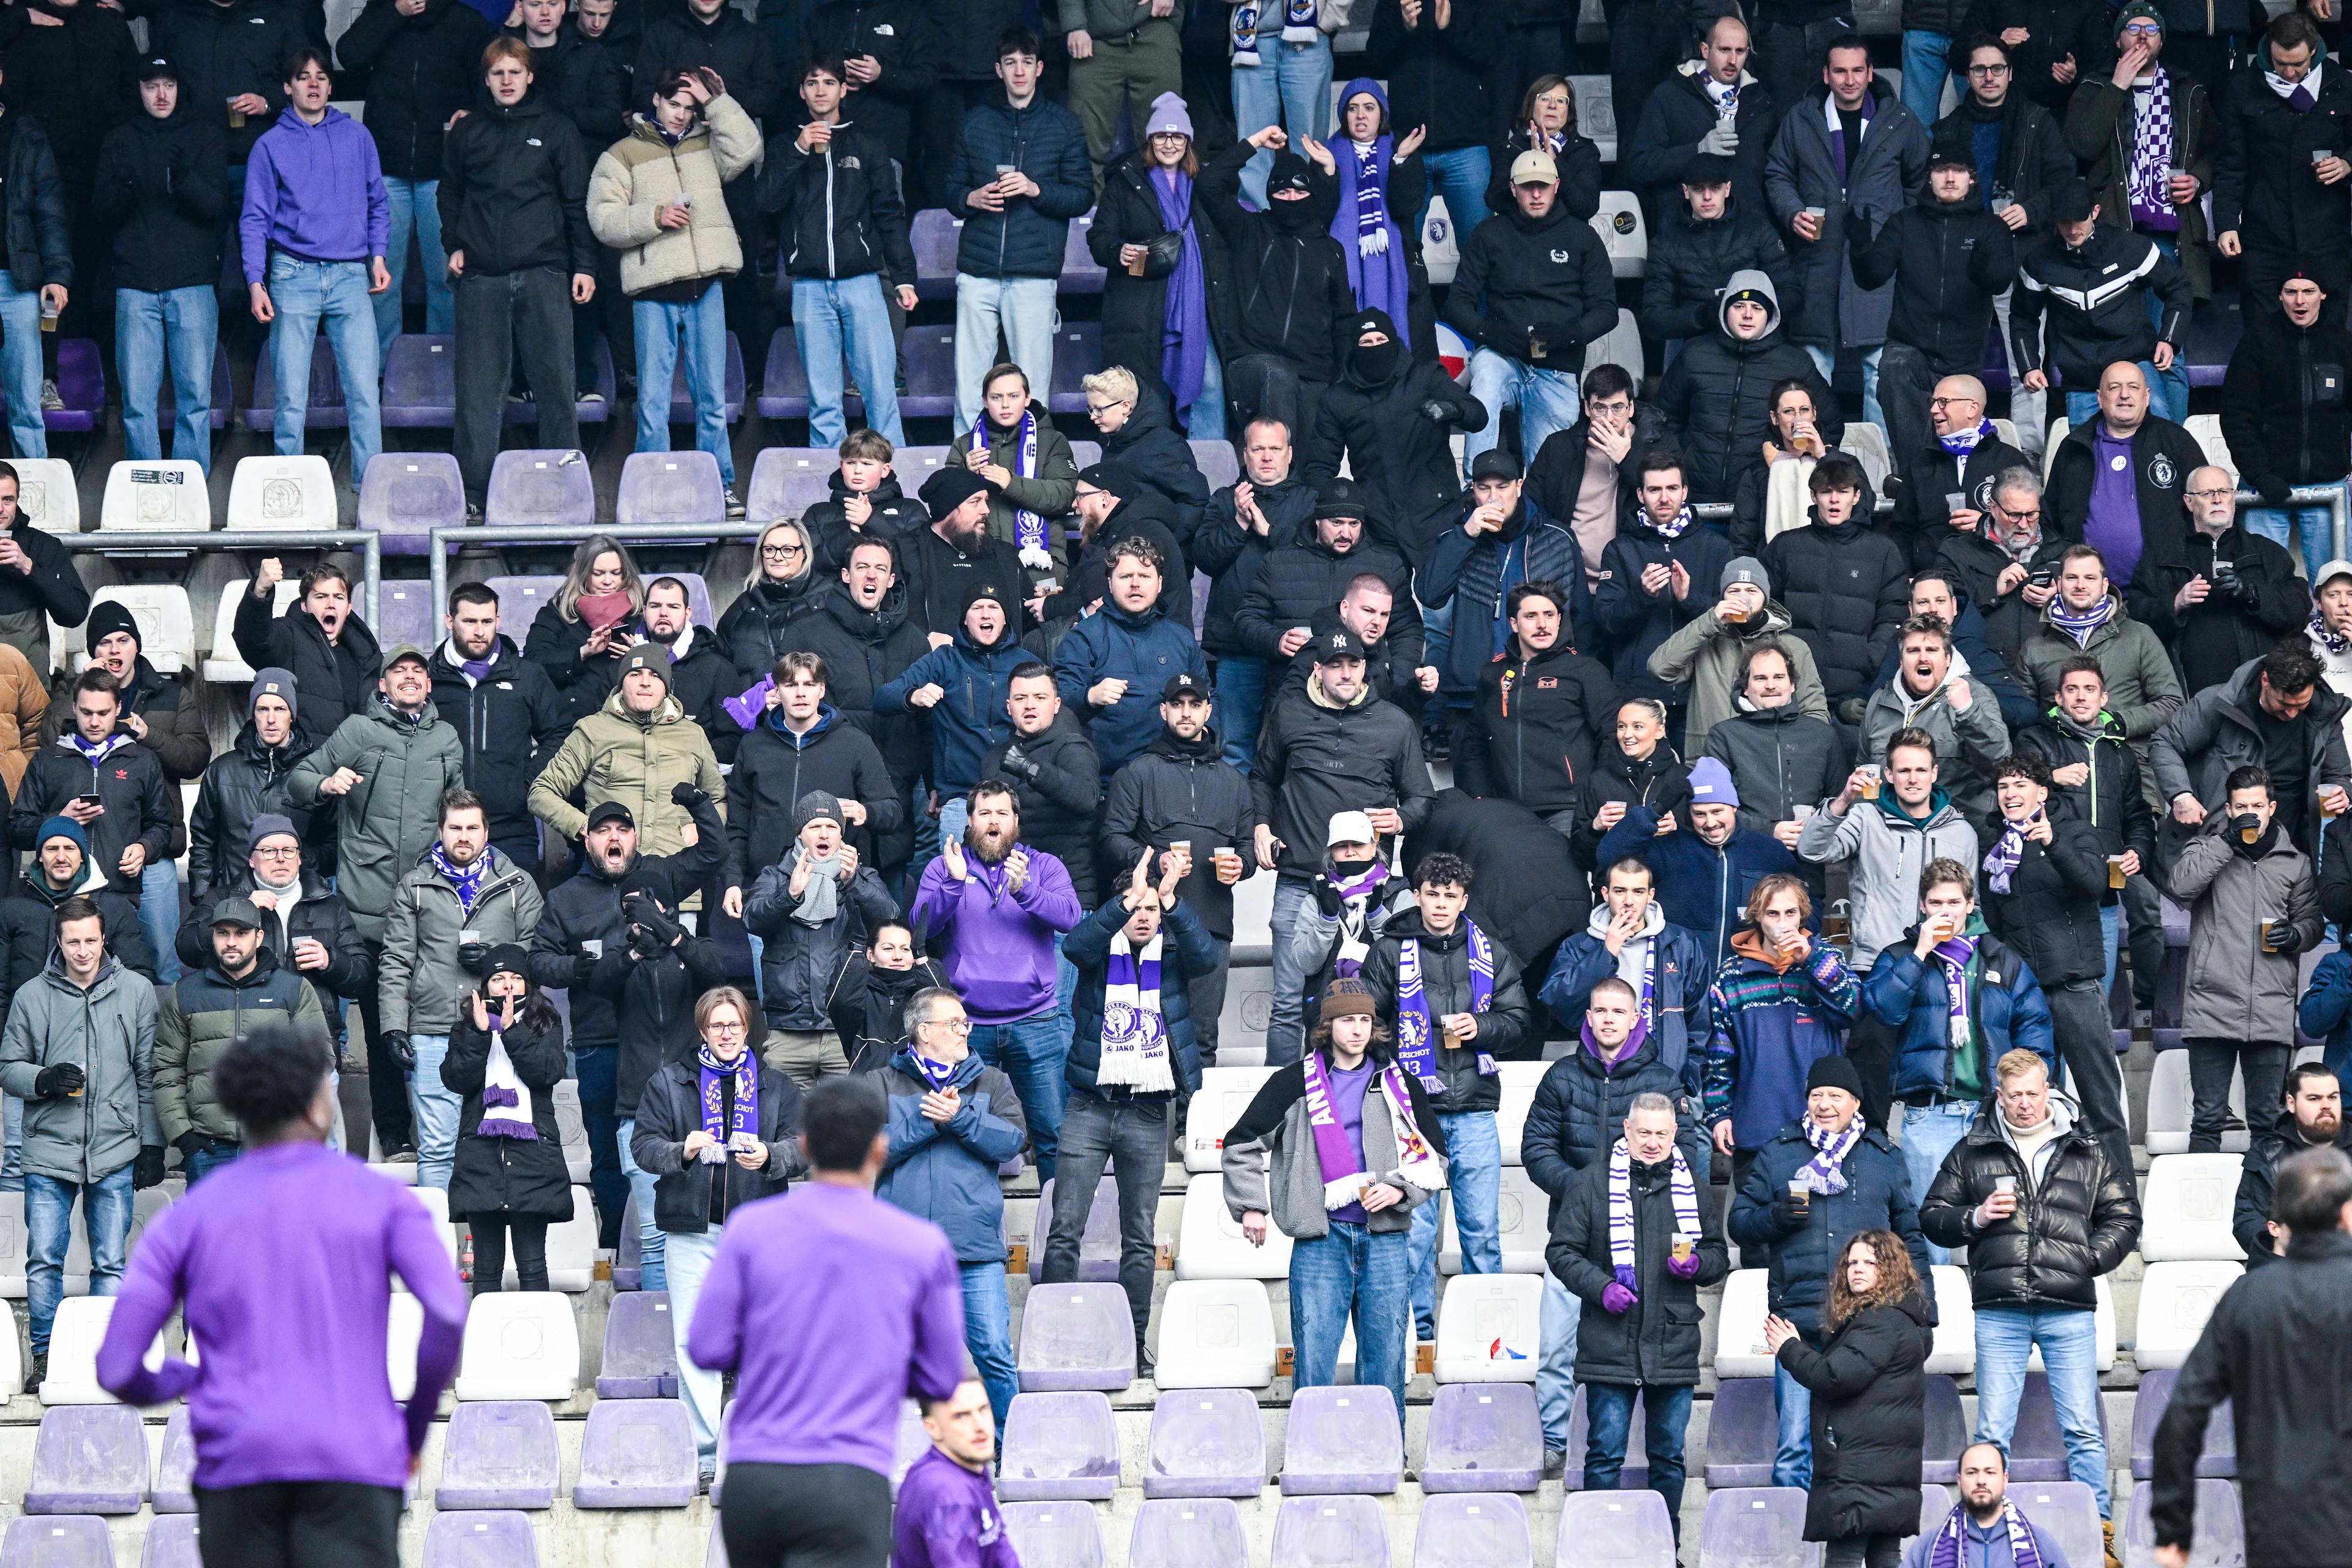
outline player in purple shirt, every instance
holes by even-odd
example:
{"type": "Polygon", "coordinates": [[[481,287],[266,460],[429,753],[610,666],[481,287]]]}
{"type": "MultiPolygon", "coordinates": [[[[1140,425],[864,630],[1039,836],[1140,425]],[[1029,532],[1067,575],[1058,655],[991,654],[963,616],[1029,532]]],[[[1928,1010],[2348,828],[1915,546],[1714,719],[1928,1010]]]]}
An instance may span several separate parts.
{"type": "Polygon", "coordinates": [[[228,1047],[214,1075],[220,1103],[246,1129],[246,1152],[154,1219],[131,1261],[96,1363],[100,1385],[129,1404],[148,1406],[187,1396],[196,1454],[194,1479],[202,1549],[209,1563],[267,1563],[287,1568],[396,1568],[402,1496],[460,1351],[467,1298],[432,1218],[410,1193],[325,1146],[334,1118],[328,1040],[316,1026],[265,1025],[228,1047]],[[390,1278],[397,1276],[423,1310],[414,1393],[403,1407],[386,1378],[390,1278]],[[173,1356],[150,1373],[142,1357],[179,1303],[192,1337],[202,1345],[202,1366],[173,1356]]]}
{"type": "Polygon", "coordinates": [[[934,1446],[913,1464],[901,1483],[896,1506],[891,1568],[1021,1568],[988,1476],[996,1444],[992,1409],[983,1383],[971,1376],[945,1399],[923,1401],[923,1425],[934,1446]]]}

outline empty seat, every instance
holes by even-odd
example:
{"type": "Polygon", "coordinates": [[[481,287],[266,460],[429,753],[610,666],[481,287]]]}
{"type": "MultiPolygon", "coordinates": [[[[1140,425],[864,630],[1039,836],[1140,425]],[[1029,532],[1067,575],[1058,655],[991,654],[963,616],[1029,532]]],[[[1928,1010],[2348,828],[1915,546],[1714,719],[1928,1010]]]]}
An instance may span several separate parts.
{"type": "Polygon", "coordinates": [[[1807,1495],[1801,1489],[1762,1487],[1709,1490],[1703,1517],[1699,1559],[1702,1568],[1819,1568],[1824,1552],[1822,1544],[1802,1541],[1807,1495]]]}
{"type": "Polygon", "coordinates": [[[1269,1568],[1389,1568],[1391,1554],[1383,1512],[1372,1497],[1358,1495],[1285,1497],[1275,1520],[1269,1568]]]}
{"type": "Polygon", "coordinates": [[[755,402],[761,417],[777,420],[807,418],[810,406],[806,374],[791,326],[780,326],[772,335],[764,362],[761,387],[755,402]]]}
{"type": "Polygon", "coordinates": [[[1097,1390],[1023,1394],[1015,1396],[1006,1419],[997,1493],[1003,1501],[1111,1500],[1118,1489],[1120,1474],[1118,1437],[1108,1395],[1097,1390]]]}
{"type": "Polygon", "coordinates": [[[434,1498],[435,1508],[445,1510],[541,1510],[551,1508],[561,1479],[562,1458],[552,1415],[546,1405],[530,1399],[459,1404],[447,1426],[440,1479],[434,1498]]]}
{"type": "Polygon", "coordinates": [[[1521,1274],[1462,1275],[1448,1280],[1439,1305],[1434,1372],[1439,1384],[1534,1382],[1540,1349],[1540,1316],[1543,1282],[1539,1277],[1521,1274]]]}
{"type": "Polygon", "coordinates": [[[1537,1089],[1550,1064],[1547,1062],[1508,1061],[1497,1064],[1501,1101],[1497,1114],[1497,1129],[1502,1149],[1502,1163],[1507,1165],[1523,1165],[1521,1142],[1525,1123],[1537,1089]]]}
{"type": "Polygon", "coordinates": [[[1255,1396],[1244,1389],[1163,1390],[1156,1402],[1148,1440],[1143,1487],[1146,1499],[1255,1498],[1267,1479],[1263,1424],[1255,1396]]]}
{"type": "Polygon", "coordinates": [[[36,1440],[30,1479],[23,1498],[24,1511],[33,1514],[137,1514],[147,1498],[152,1463],[139,1411],[122,1404],[59,1406],[44,1411],[36,1440]]]}
{"type": "MultiPolygon", "coordinates": [[[[1777,1451],[1778,1421],[1774,1378],[1768,1376],[1725,1377],[1718,1384],[1709,1415],[1704,1475],[1709,1489],[1769,1487],[1777,1451]]],[[[1571,1466],[1580,1463],[1580,1454],[1571,1451],[1568,1458],[1571,1466]]]]}
{"type": "Polygon", "coordinates": [[[2153,1158],[2142,1194],[2143,1223],[2138,1247],[2145,1262],[2242,1261],[2245,1255],[2231,1228],[2243,1156],[2231,1153],[2204,1154],[2179,1153],[2153,1158]]]}
{"type": "Polygon", "coordinates": [[[1276,1226],[1268,1226],[1264,1245],[1253,1245],[1244,1236],[1223,1198],[1222,1176],[1212,1171],[1192,1175],[1188,1182],[1177,1241],[1174,1270],[1177,1281],[1276,1280],[1288,1278],[1292,1241],[1276,1226]]]}
{"type": "Polygon", "coordinates": [[[1296,1391],[1288,1415],[1281,1489],[1285,1496],[1333,1493],[1391,1493],[1397,1489],[1402,1468],[1402,1440],[1398,1411],[1387,1388],[1377,1384],[1360,1386],[1316,1387],[1296,1391]]]}
{"type": "Polygon", "coordinates": [[[2104,1534],[2094,1492],[2086,1483],[2063,1480],[2019,1484],[2013,1476],[2008,1496],[2041,1531],[2051,1536],[2068,1563],[2097,1563],[2104,1558],[2104,1534]]]}
{"type": "MultiPolygon", "coordinates": [[[[27,1257],[22,1192],[0,1192],[0,1297],[20,1301],[27,1297],[26,1263],[27,1257]]],[[[75,1212],[81,1212],[78,1204],[75,1212]]]]}
{"type": "MultiPolygon", "coordinates": [[[[1584,1487],[1583,1465],[1589,1447],[1590,1430],[1587,1390],[1580,1384],[1572,1397],[1567,1442],[1564,1483],[1569,1490],[1580,1490],[1584,1487]]],[[[1622,1463],[1619,1479],[1620,1489],[1641,1489],[1649,1484],[1646,1443],[1645,1408],[1643,1396],[1637,1394],[1630,1414],[1626,1451],[1622,1463]]]]}
{"type": "Polygon", "coordinates": [[[542,606],[559,600],[564,579],[560,576],[491,575],[482,580],[499,597],[502,622],[510,625],[528,625],[542,606]]]}
{"type": "MultiPolygon", "coordinates": [[[[600,332],[595,340],[591,381],[594,399],[583,395],[575,397],[575,416],[582,426],[608,423],[617,395],[616,377],[608,342],[600,332]]],[[[536,426],[537,406],[528,389],[522,402],[507,402],[504,421],[507,426],[536,426]]]]}
{"type": "Polygon", "coordinates": [[[1184,1131],[1184,1163],[1188,1173],[1214,1173],[1220,1170],[1223,1138],[1275,1069],[1269,1068],[1219,1066],[1202,1069],[1202,1086],[1190,1099],[1184,1131]]]}
{"type": "Polygon", "coordinates": [[[1084,414],[1087,405],[1082,385],[1083,378],[1102,368],[1099,323],[1064,321],[1054,332],[1052,386],[1045,401],[1053,414],[1084,414]]]}
{"type": "Polygon", "coordinates": [[[455,1381],[458,1400],[569,1400],[579,1383],[580,1353],[575,1321],[569,1299],[560,1292],[507,1292],[473,1298],[465,1329],[460,1369],[455,1381]]]}
{"type": "MultiPolygon", "coordinates": [[[[234,621],[239,606],[251,593],[252,578],[236,578],[225,585],[213,619],[211,653],[202,660],[201,672],[205,681],[217,684],[251,682],[255,676],[254,668],[243,658],[234,639],[234,621]]],[[[282,578],[273,590],[273,616],[284,613],[300,595],[298,578],[282,578]]]]}
{"type": "MultiPolygon", "coordinates": [[[[2046,1373],[2028,1372],[2011,1434],[2010,1471],[2012,1481],[2058,1482],[2068,1479],[2066,1454],[2046,1373]]],[[[2103,1446],[2106,1447],[2105,1408],[2102,1399],[2099,1413],[2103,1446]]]]}
{"type": "Polygon", "coordinates": [[[78,481],[72,464],[61,458],[38,458],[17,457],[9,459],[17,472],[19,513],[29,526],[50,534],[71,534],[80,531],[81,520],[78,481]]]}
{"type": "Polygon", "coordinates": [[[902,419],[950,417],[954,411],[954,328],[908,326],[903,340],[907,389],[899,395],[898,405],[902,419]]]}
{"type": "Polygon", "coordinates": [[[1426,1500],[1417,1523],[1414,1553],[1415,1568],[1532,1568],[1533,1546],[1526,1510],[1520,1499],[1504,1492],[1451,1494],[1426,1500]]]}
{"type": "MultiPolygon", "coordinates": [[[[1570,77],[1580,132],[1595,142],[1604,163],[1615,163],[1621,131],[1613,107],[1612,78],[1606,75],[1580,75],[1570,77]]],[[[1627,126],[1623,133],[1630,137],[1632,127],[1627,126]]]]}
{"type": "Polygon", "coordinates": [[[583,1439],[579,1472],[572,1494],[573,1506],[582,1509],[684,1508],[696,1497],[698,1478],[697,1450],[686,1406],[679,1399],[600,1402],[591,1409],[583,1439]]]}
{"type": "Polygon", "coordinates": [[[1223,439],[1189,440],[1194,462],[1212,491],[1232,485],[1241,478],[1237,454],[1233,442],[1223,439]]]}
{"type": "Polygon", "coordinates": [[[612,1278],[614,1289],[619,1292],[635,1291],[640,1288],[642,1274],[640,1244],[635,1194],[625,1204],[619,1243],[612,1267],[612,1278]]]}
{"type": "Polygon", "coordinates": [[[1769,1312],[1769,1269],[1744,1268],[1733,1271],[1727,1279],[1718,1312],[1715,1367],[1719,1378],[1771,1377],[1776,1364],[1764,1342],[1764,1324],[1769,1312]]]}
{"type": "MultiPolygon", "coordinates": [[[[484,521],[498,526],[519,525],[565,526],[589,531],[597,520],[591,467],[581,450],[518,449],[500,452],[494,462],[485,498],[484,521]]],[[[513,624],[528,626],[527,616],[513,624]]]]}
{"type": "Polygon", "coordinates": [[[387,1374],[394,1398],[404,1403],[414,1394],[417,1354],[421,1341],[423,1320],[422,1307],[412,1295],[395,1291],[390,1299],[387,1322],[386,1352],[387,1374]]]}
{"type": "Polygon", "coordinates": [[[909,240],[917,263],[916,288],[922,298],[950,298],[955,293],[958,254],[962,222],[942,208],[923,208],[912,213],[908,226],[909,240]]]}
{"type": "Polygon", "coordinates": [[[1017,1363],[1020,1385],[1024,1391],[1123,1390],[1133,1381],[1136,1365],[1133,1317],[1125,1293],[1117,1284],[1082,1282],[1038,1287],[1030,1292],[1025,1302],[1017,1363]]]}
{"type": "Polygon", "coordinates": [[[455,424],[456,404],[454,337],[428,333],[404,333],[394,341],[383,359],[380,411],[383,427],[453,429],[455,424]]]}
{"type": "Polygon", "coordinates": [[[195,1458],[191,1419],[187,1406],[184,1404],[174,1407],[166,1423],[154,1486],[151,1497],[151,1505],[157,1515],[195,1512],[192,1479],[195,1458]]]}
{"type": "Polygon", "coordinates": [[[1237,1504],[1230,1499],[1147,1500],[1137,1510],[1129,1543],[1128,1568],[1241,1568],[1248,1563],[1249,1547],[1237,1504]]]}
{"type": "Polygon", "coordinates": [[[1088,235],[1094,221],[1094,211],[1090,210],[1067,225],[1065,251],[1057,288],[1059,293],[1099,293],[1103,292],[1107,269],[1095,260],[1088,244],[1088,235]]]}
{"type": "MultiPolygon", "coordinates": [[[[2135,1399],[2130,1458],[2130,1471],[2136,1480],[2147,1480],[2153,1476],[2153,1445],[2157,1428],[2168,1408],[2179,1373],[2176,1368],[2143,1372],[2135,1399]]],[[[2200,1478],[2232,1479],[2237,1472],[2234,1427],[2231,1402],[2224,1400],[2209,1417],[2202,1451],[2195,1470],[2200,1478]]]]}
{"type": "MultiPolygon", "coordinates": [[[[44,1406],[116,1404],[96,1380],[95,1359],[115,1304],[112,1297],[68,1296],[61,1302],[52,1324],[47,1373],[37,1393],[44,1406]]],[[[167,1341],[160,1331],[145,1360],[152,1370],[161,1365],[167,1341]]]]}
{"type": "Polygon", "coordinates": [[[1540,1483],[1543,1451],[1541,1423],[1532,1384],[1462,1383],[1439,1387],[1430,1412],[1421,1482],[1425,1493],[1533,1491],[1540,1483]]]}
{"type": "Polygon", "coordinates": [[[599,1399],[636,1399],[676,1398],[678,1394],[678,1371],[668,1292],[640,1292],[617,1295],[608,1310],[596,1391],[599,1399]]]}
{"type": "Polygon", "coordinates": [[[1918,1524],[1912,1535],[1905,1538],[1903,1549],[1907,1556],[1910,1542],[1922,1534],[1932,1534],[1940,1530],[1956,1504],[1951,1490],[1946,1486],[1923,1482],[1921,1486],[1921,1510],[1918,1524]]]}
{"type": "Polygon", "coordinates": [[[725,520],[725,485],[716,457],[701,450],[633,453],[625,459],[616,500],[615,517],[619,525],[722,523],[725,520]]]}
{"type": "MultiPolygon", "coordinates": [[[[722,376],[724,416],[730,426],[740,419],[745,394],[745,374],[740,344],[736,333],[730,330],[726,335],[722,376]]],[[[674,425],[694,425],[696,415],[687,376],[686,356],[682,353],[675,362],[668,421],[674,425]]]]}
{"type": "Polygon", "coordinates": [[[1933,1266],[1930,1279],[1939,1320],[1933,1331],[1932,1348],[1925,1370],[1940,1374],[1973,1374],[1975,1366],[1973,1293],[1966,1269],[1948,1264],[1933,1266]]]}
{"type": "Polygon", "coordinates": [[[431,529],[466,523],[466,506],[462,477],[453,454],[431,452],[384,452],[371,459],[362,479],[357,507],[359,526],[379,531],[385,552],[414,555],[428,553],[431,529]]]}
{"type": "Polygon", "coordinates": [[[114,1568],[109,1526],[98,1516],[26,1516],[12,1520],[0,1542],[0,1563],[10,1568],[114,1568]]]}
{"type": "Polygon", "coordinates": [[[1676,1568],[1676,1546],[1663,1495],[1646,1490],[1571,1491],[1564,1496],[1558,1525],[1555,1568],[1584,1568],[1589,1563],[1609,1563],[1613,1568],[1676,1568]]]}
{"type": "Polygon", "coordinates": [[[196,1538],[196,1520],[192,1510],[175,1513],[159,1513],[151,1522],[142,1547],[141,1568],[201,1568],[201,1559],[196,1538]]]}
{"type": "MultiPolygon", "coordinates": [[[[2195,1482],[2195,1511],[2189,1556],[2189,1568],[2242,1568],[2245,1562],[2245,1533],[2241,1501],[2235,1488],[2226,1479],[2200,1478],[2195,1482]]],[[[2135,1487],[2126,1520],[2118,1532],[2119,1554],[2126,1568],[2155,1568],[2156,1560],[2152,1517],[2153,1487],[2135,1487]]]]}
{"type": "Polygon", "coordinates": [[[748,521],[758,524],[782,519],[797,519],[812,506],[830,499],[830,480],[840,466],[836,453],[831,448],[793,448],[778,447],[762,449],[756,458],[745,500],[748,521]]]}
{"type": "Polygon", "coordinates": [[[1097,1510],[1086,1502],[1013,1502],[1002,1506],[1003,1528],[1023,1568],[1104,1568],[1108,1557],[1097,1510]]]}
{"type": "Polygon", "coordinates": [[[110,468],[98,525],[101,531],[156,532],[208,531],[214,527],[207,479],[204,469],[193,459],[121,460],[110,468]]]}
{"type": "MultiPolygon", "coordinates": [[[[1497,1221],[1504,1273],[1540,1276],[1545,1271],[1544,1250],[1549,1242],[1549,1197],[1519,1166],[1502,1166],[1497,1198],[1497,1221]]],[[[1441,1229],[1439,1269],[1450,1275],[1463,1272],[1460,1240],[1454,1225],[1454,1194],[1449,1191],[1441,1229]]]]}
{"type": "Polygon", "coordinates": [[[1604,246],[1610,258],[1612,273],[1617,279],[1639,279],[1646,272],[1648,235],[1638,198],[1629,191],[1604,191],[1600,194],[1600,208],[1588,222],[1604,246]]]}
{"type": "MultiPolygon", "coordinates": [[[[1117,1279],[1120,1240],[1115,1177],[1107,1172],[1098,1183],[1081,1237],[1078,1279],[1084,1281],[1111,1281],[1117,1279]]],[[[1034,1286],[1041,1281],[1045,1255],[1050,1233],[1055,1190],[1054,1179],[1048,1177],[1041,1185],[1029,1245],[1029,1277],[1034,1286]]]]}
{"type": "Polygon", "coordinates": [[[426,1526],[420,1568],[537,1568],[539,1558],[530,1520],[519,1510],[436,1513],[426,1526]]]}
{"type": "Polygon", "coordinates": [[[2178,1369],[2194,1346],[2221,1294],[2244,1273],[2242,1264],[2223,1262],[2149,1262],[2141,1283],[2134,1359],[2142,1369],[2178,1369]]]}
{"type": "Polygon", "coordinates": [[[1265,1388],[1276,1375],[1277,1348],[1270,1297],[1264,1283],[1246,1280],[1189,1280],[1180,1278],[1168,1286],[1157,1311],[1159,1326],[1154,1380],[1160,1389],[1265,1388]]]}
{"type": "Polygon", "coordinates": [[[1925,1438],[1920,1478],[1923,1483],[1956,1483],[1959,1456],[1972,1437],[1956,1382],[1951,1376],[1930,1374],[1925,1382],[1925,1438]]]}
{"type": "Polygon", "coordinates": [[[318,455],[283,456],[272,454],[241,458],[233,474],[226,514],[229,530],[332,531],[339,526],[334,479],[327,458],[318,455]]]}
{"type": "Polygon", "coordinates": [[[415,1200],[424,1207],[435,1223],[437,1234],[444,1240],[453,1267],[460,1260],[457,1233],[449,1221],[446,1190],[426,1186],[416,1186],[409,1189],[415,1200]]]}
{"type": "MultiPolygon", "coordinates": [[[[373,628],[383,647],[393,647],[405,642],[422,647],[434,647],[439,640],[428,584],[421,582],[383,581],[379,584],[379,606],[373,628]]],[[[206,659],[207,679],[214,661],[206,659]]]]}

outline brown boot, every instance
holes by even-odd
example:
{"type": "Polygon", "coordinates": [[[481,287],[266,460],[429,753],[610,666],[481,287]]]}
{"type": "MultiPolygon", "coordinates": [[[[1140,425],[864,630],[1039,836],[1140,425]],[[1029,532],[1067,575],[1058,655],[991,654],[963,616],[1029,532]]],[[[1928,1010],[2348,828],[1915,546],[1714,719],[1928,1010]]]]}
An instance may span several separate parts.
{"type": "Polygon", "coordinates": [[[2102,1524],[2106,1568],[2123,1568],[2116,1551],[2114,1524],[2111,1520],[2103,1520],[2102,1524]]]}

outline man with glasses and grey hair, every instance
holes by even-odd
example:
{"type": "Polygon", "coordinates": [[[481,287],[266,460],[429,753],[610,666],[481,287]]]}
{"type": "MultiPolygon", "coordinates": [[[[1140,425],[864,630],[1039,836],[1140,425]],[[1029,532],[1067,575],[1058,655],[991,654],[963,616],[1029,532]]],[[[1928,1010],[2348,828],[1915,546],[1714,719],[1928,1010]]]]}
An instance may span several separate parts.
{"type": "Polygon", "coordinates": [[[1982,616],[1987,640],[2024,680],[2019,656],[2057,594],[2056,572],[2068,542],[2043,525],[2043,485],[2028,462],[2001,468],[1988,484],[1979,507],[1964,515],[1958,512],[1939,544],[1936,565],[1950,574],[1954,586],[1982,616]]]}
{"type": "Polygon", "coordinates": [[[955,1251],[962,1282],[968,1347],[1001,1426],[1017,1388],[1011,1335],[999,1166],[1019,1155],[1027,1133],[1025,1115],[1009,1078],[970,1050],[971,1021],[956,991],[937,986],[920,989],[908,999],[905,1012],[910,1037],[875,1075],[886,1100],[888,1150],[876,1194],[894,1205],[940,1226],[955,1251]]]}
{"type": "Polygon", "coordinates": [[[2237,513],[2236,479],[2221,467],[2200,466],[2189,474],[2184,492],[2187,519],[2164,521],[2148,513],[2149,554],[2132,585],[2128,607],[2175,652],[2184,685],[2191,693],[2227,680],[2241,666],[2304,629],[2311,615],[2310,594],[2297,575],[2294,560],[2283,546],[2246,528],[2237,513]]]}

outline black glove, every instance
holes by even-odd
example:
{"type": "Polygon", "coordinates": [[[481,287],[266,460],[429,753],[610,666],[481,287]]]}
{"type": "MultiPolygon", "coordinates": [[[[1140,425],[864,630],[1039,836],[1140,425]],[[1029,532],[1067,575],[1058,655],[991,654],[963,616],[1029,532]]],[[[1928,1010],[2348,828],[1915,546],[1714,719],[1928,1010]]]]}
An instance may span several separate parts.
{"type": "Polygon", "coordinates": [[[659,957],[665,950],[665,944],[643,925],[632,925],[628,930],[628,949],[632,955],[641,961],[649,961],[659,957]]]}
{"type": "Polygon", "coordinates": [[[1017,742],[1008,746],[1002,760],[1003,770],[1025,781],[1032,781],[1038,777],[1042,770],[1036,763],[1030,759],[1017,742]]]}
{"type": "Polygon", "coordinates": [[[1802,1230],[1810,1221],[1810,1205],[1801,1205],[1784,1193],[1772,1203],[1769,1212],[1774,1222],[1783,1232],[1791,1234],[1802,1230]]]}
{"type": "Polygon", "coordinates": [[[573,956],[572,984],[583,985],[590,982],[599,959],[583,952],[573,956]]]}
{"type": "Polygon", "coordinates": [[[1442,425],[1449,422],[1452,417],[1451,410],[1444,404],[1433,398],[1423,402],[1419,406],[1419,411],[1423,417],[1433,423],[1442,425]]]}
{"type": "Polygon", "coordinates": [[[655,939],[660,948],[666,949],[672,945],[681,933],[681,928],[672,917],[663,911],[656,900],[648,897],[640,901],[633,916],[634,924],[655,939]]]}
{"type": "Polygon", "coordinates": [[[670,796],[672,804],[690,809],[710,803],[711,797],[709,793],[691,782],[680,782],[673,787],[670,796]]]}
{"type": "Polygon", "coordinates": [[[2270,938],[2270,951],[2277,954],[2291,955],[2298,953],[2305,945],[2300,930],[2294,922],[2282,920],[2273,924],[2270,938]]]}
{"type": "Polygon", "coordinates": [[[385,1030],[383,1036],[383,1047],[404,1069],[413,1069],[416,1062],[415,1053],[407,1031],[385,1030]]]}
{"type": "Polygon", "coordinates": [[[208,1142],[202,1133],[193,1129],[173,1141],[173,1144],[181,1152],[184,1162],[193,1160],[203,1149],[208,1142]]]}
{"type": "Polygon", "coordinates": [[[1344,901],[1328,877],[1318,877],[1314,884],[1314,894],[1318,910],[1325,918],[1336,920],[1340,914],[1344,901]]]}
{"type": "Polygon", "coordinates": [[[37,1076],[35,1086],[35,1097],[42,1100],[77,1094],[86,1087],[86,1073],[80,1065],[71,1062],[60,1062],[43,1068],[37,1076]]]}
{"type": "Polygon", "coordinates": [[[478,976],[482,973],[490,950],[490,944],[478,942],[461,943],[458,952],[459,966],[467,973],[478,976]]]}
{"type": "Polygon", "coordinates": [[[2289,504],[2293,486],[2284,477],[2275,474],[2265,474],[2256,477],[2252,482],[2252,487],[2257,491],[2264,504],[2271,507],[2283,507],[2289,504]]]}
{"type": "Polygon", "coordinates": [[[2258,834],[2263,826],[2260,817],[2252,813],[2242,813],[2229,818],[2228,832],[2239,836],[2242,843],[2246,841],[2243,836],[2250,834],[2258,834]]]}
{"type": "Polygon", "coordinates": [[[144,1190],[157,1186],[164,1180],[166,1151],[162,1145],[142,1145],[133,1163],[132,1180],[134,1190],[144,1190]]]}

